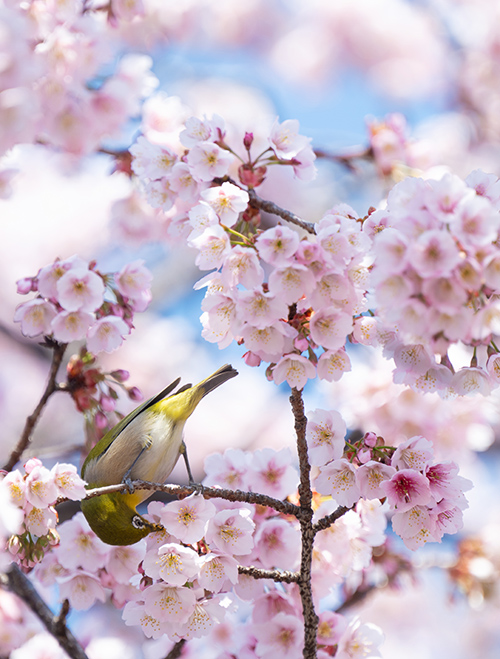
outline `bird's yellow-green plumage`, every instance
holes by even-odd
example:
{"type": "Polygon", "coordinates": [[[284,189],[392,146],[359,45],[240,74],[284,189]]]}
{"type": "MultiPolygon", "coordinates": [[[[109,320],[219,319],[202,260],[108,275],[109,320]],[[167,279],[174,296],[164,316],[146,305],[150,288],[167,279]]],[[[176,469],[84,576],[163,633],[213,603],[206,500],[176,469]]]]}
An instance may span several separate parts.
{"type": "MultiPolygon", "coordinates": [[[[90,452],[82,466],[82,476],[87,482],[87,489],[122,483],[126,477],[132,481],[136,479],[163,483],[172,471],[180,455],[184,424],[205,395],[238,373],[230,365],[226,365],[195,386],[187,385],[172,394],[179,383],[178,379],[158,394],[142,404],[122,420],[103,437],[90,452]]],[[[162,528],[149,522],[136,512],[135,507],[152,493],[146,490],[139,490],[131,493],[114,493],[95,497],[81,501],[82,510],[93,530],[105,543],[120,545],[132,544],[148,534],[162,528]]]]}

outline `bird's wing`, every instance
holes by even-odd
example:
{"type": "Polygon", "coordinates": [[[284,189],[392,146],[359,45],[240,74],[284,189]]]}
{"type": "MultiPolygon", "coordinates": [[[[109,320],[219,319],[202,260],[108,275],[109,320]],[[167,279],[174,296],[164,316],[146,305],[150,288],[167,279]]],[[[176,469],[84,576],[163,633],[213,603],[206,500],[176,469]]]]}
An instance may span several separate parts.
{"type": "Polygon", "coordinates": [[[177,379],[156,395],[143,403],[122,419],[111,429],[107,432],[99,442],[92,449],[85,460],[81,470],[82,478],[85,478],[85,472],[88,464],[92,461],[97,460],[104,455],[115,440],[129,424],[143,412],[160,401],[171,393],[177,387],[180,382],[180,378],[177,379]]]}

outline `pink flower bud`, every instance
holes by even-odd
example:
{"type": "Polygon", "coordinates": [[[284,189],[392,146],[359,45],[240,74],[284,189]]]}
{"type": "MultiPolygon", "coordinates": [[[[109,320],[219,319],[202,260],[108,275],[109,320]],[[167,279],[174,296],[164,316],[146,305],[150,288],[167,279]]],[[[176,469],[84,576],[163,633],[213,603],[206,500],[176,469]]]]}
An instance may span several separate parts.
{"type": "Polygon", "coordinates": [[[111,372],[110,374],[112,378],[119,382],[123,382],[127,380],[131,376],[129,372],[123,369],[118,369],[116,370],[111,372]]]}
{"type": "Polygon", "coordinates": [[[130,387],[127,391],[127,392],[129,396],[132,400],[139,401],[143,400],[143,396],[139,389],[136,387],[130,387]]]}
{"type": "Polygon", "coordinates": [[[255,367],[259,366],[261,362],[261,358],[257,355],[251,351],[247,351],[243,356],[245,362],[248,366],[255,367]]]}
{"type": "Polygon", "coordinates": [[[249,132],[246,132],[244,136],[243,143],[246,149],[250,149],[251,146],[254,138],[253,133],[249,132]]]}
{"type": "Polygon", "coordinates": [[[26,277],[21,279],[16,282],[17,288],[17,293],[24,295],[36,290],[36,284],[34,278],[30,277],[26,277]]]}
{"type": "Polygon", "coordinates": [[[30,458],[24,465],[24,467],[26,474],[30,474],[32,470],[36,467],[40,467],[42,466],[42,462],[37,458],[30,458]]]}
{"type": "Polygon", "coordinates": [[[97,412],[95,415],[95,424],[97,428],[102,429],[106,428],[108,424],[108,422],[106,416],[101,412],[97,412]]]}
{"type": "Polygon", "coordinates": [[[110,412],[114,410],[116,405],[116,403],[114,399],[110,396],[103,394],[102,394],[100,398],[99,402],[101,409],[105,412],[110,412]]]}
{"type": "Polygon", "coordinates": [[[365,464],[369,461],[371,460],[371,450],[366,448],[362,448],[364,449],[359,450],[357,454],[358,459],[361,464],[365,464]]]}
{"type": "Polygon", "coordinates": [[[365,446],[372,448],[376,446],[377,442],[377,435],[373,432],[367,432],[364,437],[364,442],[365,446]]]}
{"type": "Polygon", "coordinates": [[[294,340],[294,344],[295,348],[301,351],[301,352],[308,349],[309,344],[307,339],[303,337],[298,337],[294,340]]]}

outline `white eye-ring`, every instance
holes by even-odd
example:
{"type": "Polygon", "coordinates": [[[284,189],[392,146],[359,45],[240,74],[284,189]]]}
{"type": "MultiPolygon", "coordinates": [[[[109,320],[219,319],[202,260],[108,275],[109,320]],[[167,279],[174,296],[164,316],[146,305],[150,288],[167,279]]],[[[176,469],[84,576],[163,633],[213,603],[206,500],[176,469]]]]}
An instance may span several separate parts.
{"type": "Polygon", "coordinates": [[[132,518],[132,525],[136,528],[138,529],[142,529],[146,527],[146,523],[145,522],[140,516],[136,515],[132,518]]]}

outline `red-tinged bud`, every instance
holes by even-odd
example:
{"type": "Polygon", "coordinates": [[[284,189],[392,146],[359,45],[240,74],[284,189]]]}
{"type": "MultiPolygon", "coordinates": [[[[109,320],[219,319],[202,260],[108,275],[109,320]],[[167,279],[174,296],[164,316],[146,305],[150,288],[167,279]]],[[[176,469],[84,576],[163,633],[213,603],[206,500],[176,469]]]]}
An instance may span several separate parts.
{"type": "Polygon", "coordinates": [[[37,290],[37,282],[35,278],[31,277],[26,277],[21,279],[16,282],[17,288],[17,293],[23,295],[24,295],[37,290]]]}
{"type": "Polygon", "coordinates": [[[372,457],[371,450],[367,448],[362,448],[364,449],[359,450],[357,454],[357,457],[360,463],[363,464],[367,463],[372,457]]]}
{"type": "Polygon", "coordinates": [[[241,183],[249,188],[255,188],[262,184],[265,178],[267,170],[266,166],[262,166],[254,168],[249,165],[245,164],[240,166],[238,172],[241,183]]]}
{"type": "Polygon", "coordinates": [[[254,367],[258,367],[259,366],[261,362],[261,358],[257,355],[251,351],[247,351],[243,356],[243,358],[245,362],[248,366],[254,367]]]}
{"type": "Polygon", "coordinates": [[[130,373],[126,370],[122,369],[118,369],[112,372],[111,371],[110,376],[118,382],[123,382],[129,379],[130,375],[130,373]]]}
{"type": "Polygon", "coordinates": [[[365,446],[372,448],[376,446],[377,444],[377,437],[375,433],[373,432],[367,432],[364,436],[364,442],[365,446]]]}
{"type": "Polygon", "coordinates": [[[294,347],[298,350],[303,351],[308,349],[309,345],[309,343],[307,339],[303,337],[297,337],[294,341],[294,347]]]}
{"type": "Polygon", "coordinates": [[[80,388],[72,392],[72,396],[77,408],[80,412],[84,412],[90,409],[93,405],[94,401],[91,395],[87,389],[80,388]]]}
{"type": "Polygon", "coordinates": [[[133,400],[137,401],[141,401],[143,400],[143,396],[139,389],[135,386],[128,389],[127,390],[128,396],[133,400]]]}
{"type": "Polygon", "coordinates": [[[244,136],[243,143],[246,149],[249,150],[252,144],[254,139],[254,135],[250,132],[246,132],[244,136]]]}
{"type": "Polygon", "coordinates": [[[115,400],[110,396],[108,396],[104,394],[102,394],[99,400],[99,404],[101,408],[104,412],[109,412],[114,411],[116,404],[115,400]]]}

